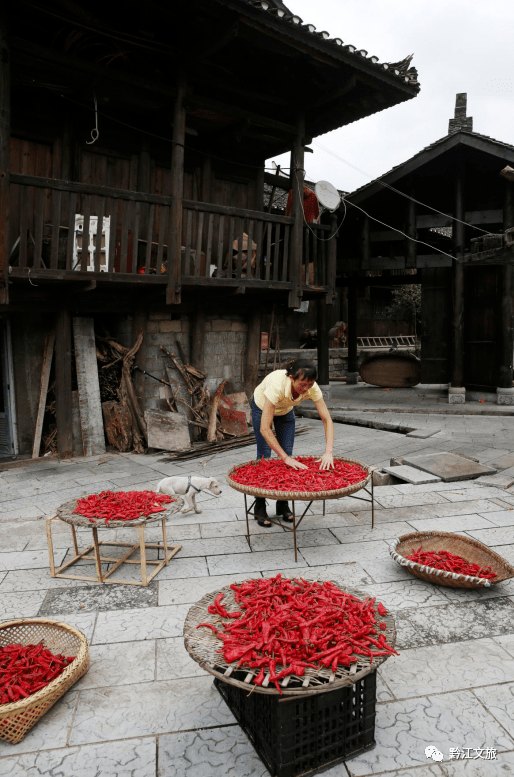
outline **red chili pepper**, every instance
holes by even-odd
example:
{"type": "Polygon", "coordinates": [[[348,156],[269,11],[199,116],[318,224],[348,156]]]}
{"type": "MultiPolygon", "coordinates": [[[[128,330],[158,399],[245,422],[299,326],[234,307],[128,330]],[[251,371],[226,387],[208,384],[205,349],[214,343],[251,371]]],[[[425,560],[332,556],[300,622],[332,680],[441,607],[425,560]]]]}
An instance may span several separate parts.
{"type": "Polygon", "coordinates": [[[90,522],[97,523],[97,519],[104,520],[107,526],[111,520],[127,521],[149,516],[162,511],[166,509],[165,505],[175,501],[172,497],[150,491],[140,491],[118,492],[104,491],[98,494],[93,494],[77,501],[77,506],[74,512],[88,517],[90,522]]]}
{"type": "Polygon", "coordinates": [[[59,675],[74,658],[53,654],[41,644],[35,645],[8,645],[0,649],[0,705],[14,702],[27,697],[44,687],[59,675]]]}
{"type": "Polygon", "coordinates": [[[320,470],[320,462],[314,457],[298,457],[297,460],[307,465],[308,470],[293,470],[280,460],[262,460],[245,465],[236,469],[230,477],[233,481],[249,486],[281,491],[329,491],[344,488],[351,484],[358,483],[366,479],[368,473],[358,465],[344,462],[337,459],[334,462],[334,469],[326,470],[320,470]]]}
{"type": "Polygon", "coordinates": [[[416,563],[449,572],[488,579],[494,579],[497,575],[488,567],[483,568],[476,564],[471,563],[461,556],[454,555],[444,550],[436,551],[423,551],[421,546],[416,550],[412,549],[411,555],[407,556],[406,558],[416,563]]]}

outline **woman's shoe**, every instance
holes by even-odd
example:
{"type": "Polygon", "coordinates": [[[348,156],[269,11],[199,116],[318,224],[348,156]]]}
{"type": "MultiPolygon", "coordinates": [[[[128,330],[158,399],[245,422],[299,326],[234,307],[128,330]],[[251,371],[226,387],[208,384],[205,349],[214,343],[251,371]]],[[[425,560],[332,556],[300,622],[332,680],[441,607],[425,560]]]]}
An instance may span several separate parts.
{"type": "Polygon", "coordinates": [[[256,498],[254,508],[254,517],[257,521],[260,526],[267,527],[272,526],[268,518],[266,507],[266,500],[263,498],[256,498]]]}
{"type": "Polygon", "coordinates": [[[287,522],[293,522],[294,520],[293,513],[290,509],[287,501],[277,501],[276,506],[276,515],[280,517],[287,522]]]}

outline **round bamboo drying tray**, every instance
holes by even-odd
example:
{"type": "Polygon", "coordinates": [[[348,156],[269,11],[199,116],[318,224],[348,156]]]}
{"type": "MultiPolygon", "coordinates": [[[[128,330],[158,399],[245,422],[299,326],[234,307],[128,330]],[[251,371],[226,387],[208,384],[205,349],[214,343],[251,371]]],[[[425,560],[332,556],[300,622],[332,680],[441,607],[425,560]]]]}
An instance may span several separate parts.
{"type": "MultiPolygon", "coordinates": [[[[184,642],[189,655],[204,669],[222,681],[252,692],[267,694],[279,694],[275,687],[256,686],[253,682],[253,677],[259,673],[259,669],[244,667],[237,669],[237,661],[228,664],[218,651],[223,644],[210,629],[196,630],[199,623],[211,623],[218,628],[224,620],[218,615],[209,614],[208,609],[220,592],[224,593],[223,606],[229,609],[239,607],[229,585],[207,594],[190,608],[184,624],[184,642]]],[[[377,656],[370,661],[369,656],[357,655],[358,662],[348,667],[340,666],[334,674],[328,669],[323,668],[318,670],[307,668],[303,677],[291,675],[280,683],[283,695],[290,696],[307,695],[332,691],[337,688],[351,685],[377,669],[389,656],[377,656]]],[[[376,622],[386,622],[386,630],[379,632],[385,635],[387,644],[394,648],[396,640],[396,629],[393,615],[380,616],[375,605],[376,622]]],[[[364,600],[367,595],[360,591],[333,581],[343,591],[364,600]]],[[[277,661],[276,669],[277,673],[284,667],[277,661]]],[[[305,582],[314,582],[311,578],[305,582]]]]}
{"type": "Polygon", "coordinates": [[[43,619],[18,619],[0,624],[0,648],[12,644],[36,644],[42,641],[44,646],[55,654],[75,655],[75,659],[65,668],[63,672],[45,687],[26,698],[13,703],[0,705],[0,739],[16,744],[22,740],[26,734],[39,720],[64,694],[72,686],[88,671],[90,663],[88,643],[83,633],[69,624],[42,618],[43,619]]]}
{"type": "Polygon", "coordinates": [[[227,474],[227,482],[232,488],[248,495],[286,501],[290,500],[309,501],[317,501],[340,498],[351,495],[365,487],[370,480],[371,476],[370,468],[366,465],[359,461],[343,457],[334,457],[335,460],[350,464],[357,465],[367,472],[367,477],[361,481],[348,487],[334,490],[324,491],[288,491],[268,490],[245,485],[232,480],[232,474],[238,469],[252,463],[252,461],[242,463],[231,468],[227,474]]]}
{"type": "Polygon", "coordinates": [[[507,579],[514,577],[514,569],[506,560],[483,544],[473,539],[452,533],[442,532],[418,532],[404,535],[395,540],[390,549],[390,554],[395,561],[413,575],[425,581],[445,586],[457,588],[468,588],[487,587],[507,579]],[[413,549],[417,549],[421,545],[425,551],[438,551],[443,549],[451,553],[465,558],[468,562],[478,564],[482,567],[490,567],[497,577],[491,580],[478,577],[453,573],[440,570],[408,560],[406,556],[411,554],[413,549]]]}
{"type": "Polygon", "coordinates": [[[56,517],[65,522],[74,526],[84,527],[109,528],[119,528],[143,525],[148,524],[168,518],[175,513],[182,509],[185,501],[179,496],[173,496],[173,500],[165,510],[159,512],[146,517],[130,520],[110,520],[108,525],[103,518],[98,518],[96,523],[90,521],[90,518],[78,513],[74,512],[77,506],[78,500],[74,499],[67,502],[62,505],[56,510],[56,517]]]}

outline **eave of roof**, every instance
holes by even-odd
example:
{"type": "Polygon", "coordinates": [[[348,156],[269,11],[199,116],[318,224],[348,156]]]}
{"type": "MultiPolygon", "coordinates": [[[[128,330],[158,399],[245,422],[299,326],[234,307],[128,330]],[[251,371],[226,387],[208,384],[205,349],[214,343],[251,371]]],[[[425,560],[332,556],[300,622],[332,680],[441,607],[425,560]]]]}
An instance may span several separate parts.
{"type": "Polygon", "coordinates": [[[382,189],[381,182],[391,184],[424,165],[451,149],[459,145],[463,145],[495,156],[502,160],[514,162],[514,146],[502,142],[490,137],[473,132],[464,130],[445,136],[426,147],[406,161],[392,168],[386,173],[348,194],[348,199],[358,202],[366,199],[382,189]]]}

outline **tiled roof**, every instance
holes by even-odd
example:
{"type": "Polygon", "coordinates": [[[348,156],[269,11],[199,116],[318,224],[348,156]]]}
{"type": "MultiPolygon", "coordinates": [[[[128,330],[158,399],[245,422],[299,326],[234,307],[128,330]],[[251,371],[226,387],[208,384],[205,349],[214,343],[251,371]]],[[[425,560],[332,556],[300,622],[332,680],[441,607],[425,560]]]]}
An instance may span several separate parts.
{"type": "Polygon", "coordinates": [[[368,62],[396,77],[409,85],[418,86],[417,71],[415,67],[409,67],[413,55],[408,56],[400,62],[392,63],[380,63],[378,57],[373,55],[369,56],[367,51],[352,44],[344,43],[342,39],[338,37],[332,38],[328,31],[317,31],[313,24],[304,22],[300,17],[292,12],[279,0],[244,0],[245,3],[260,11],[268,16],[280,21],[297,29],[301,29],[313,36],[313,40],[317,38],[317,43],[324,42],[323,48],[334,53],[338,50],[351,54],[357,58],[363,58],[368,62]]]}
{"type": "Polygon", "coordinates": [[[454,138],[458,135],[476,137],[498,146],[514,152],[514,146],[495,139],[489,136],[483,135],[479,133],[462,130],[459,132],[454,132],[439,139],[421,150],[411,157],[400,164],[393,167],[388,171],[375,179],[367,183],[350,193],[349,197],[361,192],[372,186],[380,180],[386,180],[389,175],[395,171],[401,168],[406,164],[419,157],[423,154],[443,144],[449,140],[454,138]]]}

